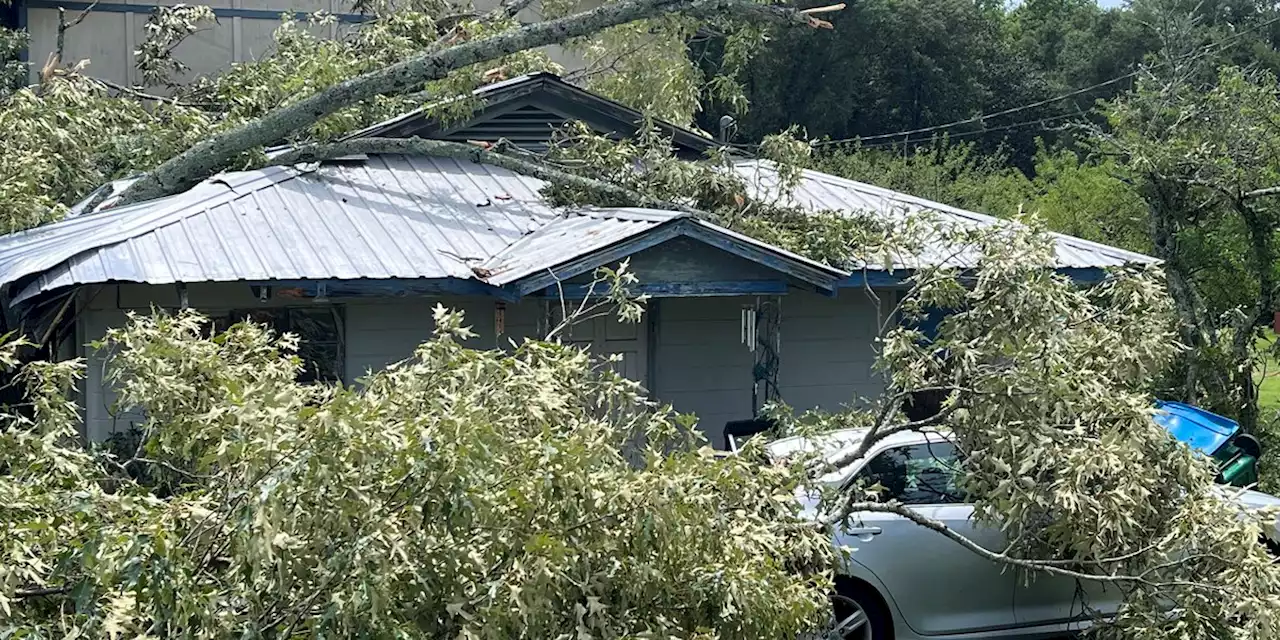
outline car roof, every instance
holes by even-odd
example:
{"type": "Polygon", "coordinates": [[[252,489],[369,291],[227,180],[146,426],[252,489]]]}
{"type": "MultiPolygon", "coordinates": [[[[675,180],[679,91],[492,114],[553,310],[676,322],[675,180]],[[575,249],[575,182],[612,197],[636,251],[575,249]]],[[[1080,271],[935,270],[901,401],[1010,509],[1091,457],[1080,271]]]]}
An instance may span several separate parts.
{"type": "MultiPolygon", "coordinates": [[[[869,427],[838,430],[812,436],[792,436],[781,438],[765,446],[770,457],[785,458],[800,453],[814,453],[830,458],[857,447],[871,430],[869,427]]],[[[899,432],[891,434],[876,443],[872,450],[877,451],[890,447],[937,442],[941,439],[951,439],[948,431],[932,429],[899,432]]]]}

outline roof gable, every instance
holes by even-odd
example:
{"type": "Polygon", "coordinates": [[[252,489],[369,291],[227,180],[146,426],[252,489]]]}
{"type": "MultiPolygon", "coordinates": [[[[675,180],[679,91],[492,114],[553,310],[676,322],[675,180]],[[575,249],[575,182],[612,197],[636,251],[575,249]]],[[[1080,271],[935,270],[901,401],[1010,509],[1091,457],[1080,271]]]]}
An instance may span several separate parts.
{"type": "MultiPolygon", "coordinates": [[[[494,141],[505,139],[522,148],[537,152],[545,151],[553,130],[573,121],[581,121],[598,133],[617,139],[635,136],[644,121],[643,114],[622,104],[572,85],[553,74],[539,73],[515,78],[483,87],[473,92],[473,96],[481,100],[481,107],[470,117],[458,123],[442,123],[420,109],[351,134],[348,138],[371,137],[409,138],[416,137],[464,142],[469,140],[494,141]]],[[[699,157],[718,145],[715,141],[690,130],[664,122],[654,123],[671,140],[676,151],[682,157],[699,157]]]]}

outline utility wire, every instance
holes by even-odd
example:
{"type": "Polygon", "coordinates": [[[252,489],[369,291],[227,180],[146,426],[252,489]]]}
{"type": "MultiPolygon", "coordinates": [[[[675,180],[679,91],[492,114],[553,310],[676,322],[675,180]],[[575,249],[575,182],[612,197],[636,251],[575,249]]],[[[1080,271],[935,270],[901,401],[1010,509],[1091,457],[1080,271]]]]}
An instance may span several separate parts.
{"type": "MultiPolygon", "coordinates": [[[[1012,114],[1050,104],[1121,82],[1139,75],[1144,70],[1140,68],[1122,75],[1060,95],[989,114],[984,114],[961,120],[933,126],[869,136],[857,136],[848,138],[813,142],[813,146],[827,146],[849,142],[882,140],[891,138],[908,137],[917,134],[928,133],[967,124],[981,123],[986,120],[1012,114]]],[[[1218,53],[1232,46],[1246,35],[1274,24],[1280,21],[1279,15],[1235,34],[1221,44],[1214,52],[1218,53]]],[[[1211,47],[1187,54],[1182,58],[1191,59],[1210,53],[1211,47]]],[[[882,143],[867,147],[887,146],[882,143]]],[[[997,131],[1002,129],[994,128],[988,131],[997,131]]]]}
{"type": "MultiPolygon", "coordinates": [[[[1034,125],[1043,125],[1047,123],[1065,119],[1081,117],[1086,114],[1076,112],[1028,120],[995,127],[985,128],[979,130],[947,134],[949,139],[977,136],[1034,125]]],[[[878,148],[899,145],[898,140],[861,145],[860,148],[878,148]]]]}
{"type": "Polygon", "coordinates": [[[906,137],[917,134],[931,132],[971,123],[980,123],[985,120],[1004,116],[1053,103],[1123,81],[1138,75],[1139,71],[1134,71],[1118,77],[1054,97],[997,112],[934,126],[877,135],[816,142],[815,146],[824,146],[848,142],[881,140],[889,138],[906,137]]]}

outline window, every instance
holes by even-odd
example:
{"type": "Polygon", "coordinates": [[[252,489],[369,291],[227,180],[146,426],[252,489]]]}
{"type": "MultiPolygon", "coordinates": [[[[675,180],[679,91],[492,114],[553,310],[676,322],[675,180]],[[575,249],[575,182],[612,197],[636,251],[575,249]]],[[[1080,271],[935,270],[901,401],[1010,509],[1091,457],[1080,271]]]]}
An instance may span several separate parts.
{"type": "Polygon", "coordinates": [[[878,483],[886,489],[880,494],[883,500],[897,500],[906,505],[951,504],[964,502],[962,493],[957,486],[958,464],[957,448],[949,442],[932,442],[889,449],[880,453],[858,472],[855,481],[863,487],[870,487],[878,483]]]}
{"type": "Polygon", "coordinates": [[[214,319],[214,331],[222,331],[232,324],[248,320],[271,327],[278,333],[290,332],[300,337],[298,355],[303,361],[303,369],[298,378],[299,382],[305,383],[342,381],[345,368],[344,336],[342,308],[333,306],[294,308],[268,308],[248,310],[235,310],[214,319]]]}

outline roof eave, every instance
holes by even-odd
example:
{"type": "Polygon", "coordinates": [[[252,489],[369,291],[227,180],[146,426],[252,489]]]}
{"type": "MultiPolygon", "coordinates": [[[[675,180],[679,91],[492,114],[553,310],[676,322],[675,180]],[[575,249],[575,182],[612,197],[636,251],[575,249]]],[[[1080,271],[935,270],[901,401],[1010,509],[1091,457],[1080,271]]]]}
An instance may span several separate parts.
{"type": "Polygon", "coordinates": [[[614,244],[564,262],[545,270],[514,280],[510,284],[520,296],[526,296],[584,274],[603,266],[620,262],[628,257],[678,237],[689,237],[736,256],[754,262],[829,295],[834,294],[838,282],[848,276],[846,272],[821,264],[688,216],[680,216],[614,244]]]}

